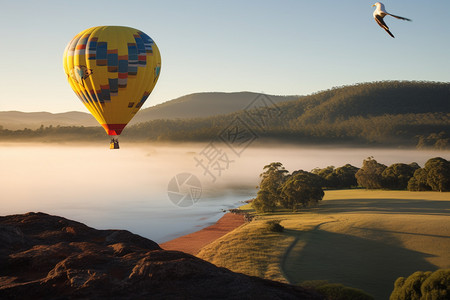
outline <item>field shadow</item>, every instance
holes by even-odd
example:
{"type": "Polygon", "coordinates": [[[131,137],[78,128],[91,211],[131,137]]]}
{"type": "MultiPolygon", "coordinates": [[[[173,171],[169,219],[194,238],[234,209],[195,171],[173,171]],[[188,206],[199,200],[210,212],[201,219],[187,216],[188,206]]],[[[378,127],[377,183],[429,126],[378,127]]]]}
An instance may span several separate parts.
{"type": "Polygon", "coordinates": [[[441,235],[431,234],[421,233],[409,232],[401,231],[387,230],[379,229],[364,227],[360,227],[354,226],[353,228],[371,232],[378,235],[395,234],[400,234],[418,236],[428,237],[439,238],[449,239],[450,237],[450,236],[446,235],[441,235]]]}
{"type": "Polygon", "coordinates": [[[353,236],[320,230],[317,225],[315,230],[307,231],[286,230],[285,234],[295,236],[296,240],[287,251],[282,266],[283,273],[290,282],[295,284],[308,280],[327,280],[334,283],[341,283],[348,286],[362,289],[377,299],[388,299],[393,289],[394,282],[398,277],[409,275],[418,270],[437,270],[436,266],[430,263],[425,259],[434,256],[429,254],[410,250],[380,241],[374,241],[353,236]]]}
{"type": "Polygon", "coordinates": [[[450,216],[450,201],[415,200],[411,199],[345,199],[341,200],[335,200],[323,201],[320,205],[320,210],[315,211],[318,213],[344,213],[348,212],[363,213],[401,214],[430,215],[450,216]]]}

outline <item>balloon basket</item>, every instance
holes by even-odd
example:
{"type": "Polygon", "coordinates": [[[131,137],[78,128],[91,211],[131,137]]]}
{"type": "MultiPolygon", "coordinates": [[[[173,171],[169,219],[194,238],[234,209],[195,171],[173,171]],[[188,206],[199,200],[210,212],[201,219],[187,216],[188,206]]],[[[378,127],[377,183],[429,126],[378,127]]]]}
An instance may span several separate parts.
{"type": "Polygon", "coordinates": [[[118,139],[112,138],[110,144],[110,149],[119,149],[119,143],[118,139]]]}

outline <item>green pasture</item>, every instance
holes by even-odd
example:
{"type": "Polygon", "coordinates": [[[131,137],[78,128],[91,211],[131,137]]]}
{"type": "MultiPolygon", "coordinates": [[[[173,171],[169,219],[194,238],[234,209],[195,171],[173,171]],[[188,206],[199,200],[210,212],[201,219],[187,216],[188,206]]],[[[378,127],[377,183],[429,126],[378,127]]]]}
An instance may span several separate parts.
{"type": "MultiPolygon", "coordinates": [[[[269,214],[257,215],[254,221],[240,227],[202,249],[198,256],[215,264],[242,273],[296,284],[309,280],[325,280],[361,289],[372,295],[377,299],[387,299],[392,290],[395,279],[401,276],[406,276],[418,270],[433,270],[450,267],[450,193],[394,191],[341,190],[325,192],[325,197],[318,207],[294,213],[287,211],[279,211],[269,214]],[[265,231],[266,223],[270,220],[280,220],[285,229],[282,233],[265,231]]],[[[252,213],[250,205],[241,208],[252,213]]]]}

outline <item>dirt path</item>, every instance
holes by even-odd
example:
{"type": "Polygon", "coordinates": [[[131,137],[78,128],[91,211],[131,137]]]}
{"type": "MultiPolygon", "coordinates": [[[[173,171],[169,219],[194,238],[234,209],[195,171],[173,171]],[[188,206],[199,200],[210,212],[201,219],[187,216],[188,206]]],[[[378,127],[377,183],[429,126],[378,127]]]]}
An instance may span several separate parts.
{"type": "Polygon", "coordinates": [[[177,250],[194,255],[198,253],[203,247],[245,223],[244,215],[227,213],[214,224],[199,231],[186,235],[180,237],[170,241],[160,244],[160,247],[166,250],[177,250]]]}

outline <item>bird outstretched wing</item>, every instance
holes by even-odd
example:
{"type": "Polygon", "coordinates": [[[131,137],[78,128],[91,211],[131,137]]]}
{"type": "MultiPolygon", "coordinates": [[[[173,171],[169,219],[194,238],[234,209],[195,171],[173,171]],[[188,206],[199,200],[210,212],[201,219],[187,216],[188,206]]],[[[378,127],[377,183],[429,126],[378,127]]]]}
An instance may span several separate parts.
{"type": "Polygon", "coordinates": [[[377,22],[379,26],[383,28],[391,37],[395,38],[393,34],[390,32],[389,28],[386,24],[383,19],[384,18],[378,15],[375,16],[375,21],[377,22]]]}
{"type": "Polygon", "coordinates": [[[398,19],[409,21],[413,21],[410,19],[399,16],[388,13],[387,14],[398,19]]]}

